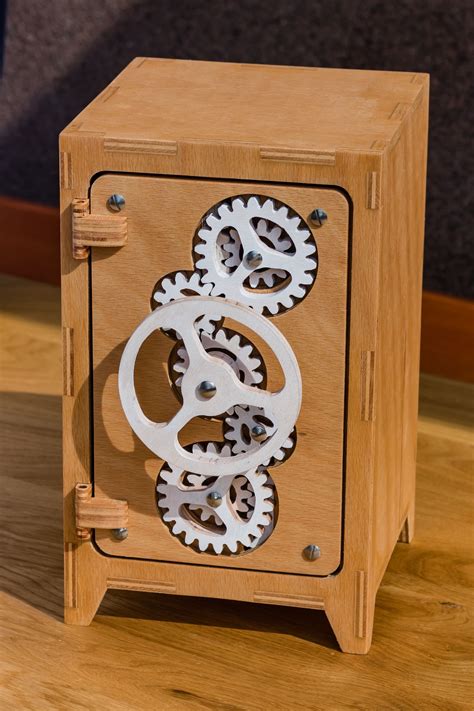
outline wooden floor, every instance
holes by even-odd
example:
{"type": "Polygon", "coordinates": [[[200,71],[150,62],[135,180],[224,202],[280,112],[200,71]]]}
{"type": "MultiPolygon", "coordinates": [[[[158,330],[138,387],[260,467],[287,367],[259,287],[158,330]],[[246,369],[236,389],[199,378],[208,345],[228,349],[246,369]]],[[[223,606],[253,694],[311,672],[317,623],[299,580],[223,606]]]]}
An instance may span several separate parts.
{"type": "Polygon", "coordinates": [[[1,397],[0,424],[2,476],[1,599],[2,652],[1,709],[104,711],[141,710],[290,711],[304,709],[416,709],[473,709],[472,666],[472,548],[472,386],[423,377],[419,429],[417,528],[414,544],[397,546],[378,595],[373,646],[367,657],[340,654],[323,612],[141,593],[109,592],[94,623],[88,628],[66,627],[62,622],[62,584],[60,394],[61,389],[59,292],[56,288],[4,276],[0,280],[1,397]]]}

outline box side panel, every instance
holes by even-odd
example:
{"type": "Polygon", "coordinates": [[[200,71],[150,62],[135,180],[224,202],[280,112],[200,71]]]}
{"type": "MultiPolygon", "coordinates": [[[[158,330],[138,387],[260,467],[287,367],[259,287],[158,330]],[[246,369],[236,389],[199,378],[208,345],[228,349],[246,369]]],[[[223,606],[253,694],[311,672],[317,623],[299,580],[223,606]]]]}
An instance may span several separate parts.
{"type": "Polygon", "coordinates": [[[424,220],[427,145],[427,116],[428,92],[427,85],[423,100],[418,107],[402,124],[400,140],[385,157],[381,196],[383,226],[380,271],[380,295],[377,349],[375,355],[375,405],[376,445],[374,489],[373,550],[376,581],[380,580],[407,515],[412,519],[415,491],[416,437],[418,390],[424,220]]]}

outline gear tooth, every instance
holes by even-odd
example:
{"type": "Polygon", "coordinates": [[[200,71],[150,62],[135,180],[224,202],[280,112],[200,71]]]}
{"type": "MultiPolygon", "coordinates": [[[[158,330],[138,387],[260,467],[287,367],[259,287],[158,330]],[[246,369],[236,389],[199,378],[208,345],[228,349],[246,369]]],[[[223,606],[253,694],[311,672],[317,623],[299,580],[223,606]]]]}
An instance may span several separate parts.
{"type": "Polygon", "coordinates": [[[214,549],[215,553],[218,554],[222,553],[223,547],[223,542],[219,540],[215,540],[217,541],[213,541],[211,544],[214,549]]]}
{"type": "MultiPolygon", "coordinates": [[[[186,545],[190,545],[194,542],[195,538],[195,534],[188,529],[185,533],[185,541],[186,545]]],[[[175,533],[175,531],[173,528],[173,532],[175,533]]],[[[180,533],[184,531],[179,531],[180,533]]]]}
{"type": "Polygon", "coordinates": [[[197,507],[195,508],[200,511],[200,516],[201,520],[205,522],[211,518],[214,518],[214,514],[208,509],[197,507]]]}
{"type": "Polygon", "coordinates": [[[181,522],[175,517],[171,517],[171,522],[175,521],[174,522],[174,526],[173,524],[172,530],[175,535],[179,535],[183,530],[182,522],[181,522]]]}
{"type": "Polygon", "coordinates": [[[198,268],[205,268],[205,259],[203,256],[196,261],[195,266],[198,268]]]}
{"type": "Polygon", "coordinates": [[[237,553],[238,543],[237,541],[229,541],[231,542],[227,542],[226,544],[228,548],[231,553],[237,553]]]}
{"type": "Polygon", "coordinates": [[[218,215],[224,216],[225,212],[221,207],[217,210],[218,214],[219,215],[211,214],[207,217],[206,222],[206,224],[210,226],[211,228],[215,228],[219,226],[221,222],[221,221],[218,215]]]}
{"type": "Polygon", "coordinates": [[[280,226],[276,225],[272,227],[272,228],[268,234],[268,236],[270,239],[279,241],[283,240],[282,236],[283,230],[280,226]]]}
{"type": "Polygon", "coordinates": [[[263,280],[267,287],[273,287],[275,282],[275,276],[274,272],[271,271],[273,270],[267,270],[269,271],[263,273],[263,280]]]}
{"type": "Polygon", "coordinates": [[[247,207],[246,205],[248,211],[253,210],[258,210],[260,209],[260,205],[259,201],[256,196],[252,196],[248,199],[247,203],[247,207]]]}
{"type": "Polygon", "coordinates": [[[270,302],[267,306],[268,311],[274,316],[278,313],[279,309],[279,307],[278,303],[274,302],[270,302]]]}
{"type": "Polygon", "coordinates": [[[224,444],[221,451],[221,456],[231,456],[231,449],[229,445],[228,444],[224,444]]]}
{"type": "Polygon", "coordinates": [[[235,198],[234,198],[231,203],[231,207],[232,211],[238,210],[244,208],[245,208],[245,203],[243,199],[239,196],[235,198]]]}
{"type": "Polygon", "coordinates": [[[249,284],[251,288],[257,288],[260,281],[260,277],[257,272],[252,272],[249,277],[249,284]]]}
{"type": "Polygon", "coordinates": [[[211,230],[205,230],[201,229],[198,233],[199,238],[206,241],[198,242],[194,245],[193,250],[198,253],[203,255],[207,254],[208,248],[207,239],[211,234],[211,230]]]}
{"type": "Polygon", "coordinates": [[[203,540],[200,540],[198,537],[198,548],[200,552],[204,552],[207,550],[208,546],[208,542],[203,540]]]}

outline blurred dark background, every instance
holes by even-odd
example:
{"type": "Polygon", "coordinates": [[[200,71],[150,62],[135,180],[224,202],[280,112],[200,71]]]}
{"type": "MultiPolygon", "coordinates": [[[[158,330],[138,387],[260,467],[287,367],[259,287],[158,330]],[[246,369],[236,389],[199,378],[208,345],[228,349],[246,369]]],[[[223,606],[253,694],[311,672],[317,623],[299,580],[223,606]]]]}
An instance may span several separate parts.
{"type": "Polygon", "coordinates": [[[473,65],[470,61],[474,38],[472,0],[288,0],[47,0],[9,0],[7,10],[0,117],[0,194],[54,206],[58,201],[57,134],[135,55],[262,63],[417,71],[431,73],[430,140],[424,288],[456,296],[474,298],[473,181],[473,166],[471,150],[473,65]]]}

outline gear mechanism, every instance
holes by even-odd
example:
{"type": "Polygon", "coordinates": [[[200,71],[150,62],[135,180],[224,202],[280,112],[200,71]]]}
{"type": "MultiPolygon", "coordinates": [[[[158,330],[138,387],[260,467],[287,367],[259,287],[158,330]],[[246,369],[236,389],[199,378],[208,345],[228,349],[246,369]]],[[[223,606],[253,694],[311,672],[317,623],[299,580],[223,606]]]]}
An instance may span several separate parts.
{"type": "Polygon", "coordinates": [[[199,240],[194,247],[195,266],[202,272],[202,283],[212,285],[211,295],[225,297],[251,307],[259,312],[273,316],[291,308],[305,297],[313,285],[316,274],[316,246],[310,230],[302,218],[296,214],[291,215],[288,207],[269,198],[263,198],[239,196],[228,201],[220,203],[207,215],[197,236],[199,240]],[[267,288],[263,290],[258,288],[262,282],[267,288]]]}
{"type": "MultiPolygon", "coordinates": [[[[201,281],[200,276],[197,272],[187,271],[177,271],[164,276],[154,285],[151,301],[151,308],[155,309],[174,300],[181,299],[187,296],[207,296],[211,294],[212,286],[201,281]]],[[[210,316],[203,316],[197,323],[199,331],[204,333],[211,334],[215,331],[216,327],[222,320],[220,316],[210,316]]],[[[180,336],[173,329],[162,329],[165,334],[177,340],[180,336]]]]}
{"type": "MultiPolygon", "coordinates": [[[[164,522],[169,526],[173,534],[183,538],[185,545],[194,546],[200,552],[213,552],[217,554],[235,554],[255,548],[262,538],[266,528],[272,525],[274,506],[274,489],[268,485],[269,477],[265,471],[250,470],[241,475],[234,475],[214,477],[193,476],[165,462],[160,472],[157,483],[157,503],[164,522]]],[[[218,454],[222,457],[231,456],[230,447],[221,443],[195,443],[192,448],[193,454],[218,454]]]]}
{"type": "MultiPolygon", "coordinates": [[[[266,381],[266,370],[262,358],[253,344],[245,337],[228,328],[220,328],[212,335],[202,332],[200,336],[201,343],[208,354],[217,357],[229,364],[240,381],[246,385],[265,387],[266,381]]],[[[182,379],[189,366],[189,358],[183,342],[179,341],[171,351],[168,363],[170,380],[176,393],[180,396],[180,390],[182,379]]]]}
{"type": "MultiPolygon", "coordinates": [[[[224,439],[231,446],[232,455],[253,450],[261,446],[252,438],[252,432],[256,426],[264,427],[266,439],[271,437],[275,430],[273,423],[265,414],[264,409],[252,406],[248,407],[238,405],[230,410],[229,415],[225,418],[224,439]]],[[[295,427],[278,450],[269,458],[262,462],[262,468],[278,466],[288,459],[293,452],[296,445],[296,429],[295,427]]]]}

